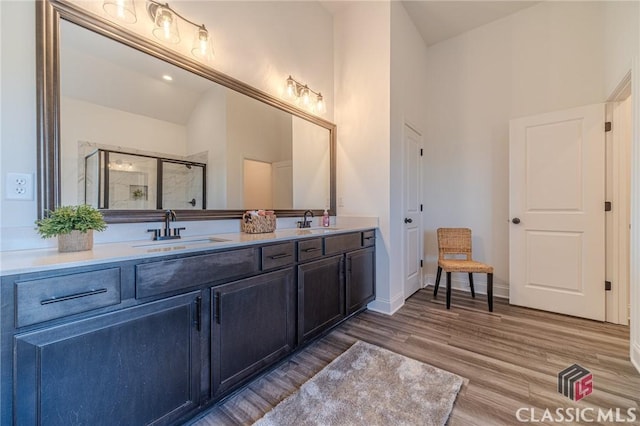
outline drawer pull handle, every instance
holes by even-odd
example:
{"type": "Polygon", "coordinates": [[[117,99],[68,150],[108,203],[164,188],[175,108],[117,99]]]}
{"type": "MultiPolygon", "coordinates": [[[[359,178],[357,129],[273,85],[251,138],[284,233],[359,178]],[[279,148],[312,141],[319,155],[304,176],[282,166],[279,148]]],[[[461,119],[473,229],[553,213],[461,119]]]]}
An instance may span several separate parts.
{"type": "Polygon", "coordinates": [[[304,249],[303,252],[308,253],[312,252],[319,251],[322,249],[320,248],[306,248],[308,249],[304,249]]]}
{"type": "Polygon", "coordinates": [[[107,292],[107,288],[103,288],[95,290],[91,290],[84,292],[58,297],[53,297],[40,301],[41,305],[44,305],[61,302],[70,300],[84,297],[91,296],[107,292]]]}
{"type": "Polygon", "coordinates": [[[374,238],[373,236],[367,236],[369,237],[364,237],[365,240],[375,239],[374,238]]]}
{"type": "Polygon", "coordinates": [[[285,258],[293,256],[291,254],[281,253],[282,254],[278,254],[270,256],[268,257],[273,260],[285,258]]]}

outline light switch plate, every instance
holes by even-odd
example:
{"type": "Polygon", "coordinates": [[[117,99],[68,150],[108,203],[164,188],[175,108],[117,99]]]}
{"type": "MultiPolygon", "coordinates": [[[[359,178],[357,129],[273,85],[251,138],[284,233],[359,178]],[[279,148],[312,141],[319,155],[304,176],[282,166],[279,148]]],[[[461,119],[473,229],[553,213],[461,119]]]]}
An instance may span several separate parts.
{"type": "Polygon", "coordinates": [[[34,191],[33,186],[33,174],[29,173],[7,173],[5,183],[5,198],[8,200],[33,200],[34,191]]]}

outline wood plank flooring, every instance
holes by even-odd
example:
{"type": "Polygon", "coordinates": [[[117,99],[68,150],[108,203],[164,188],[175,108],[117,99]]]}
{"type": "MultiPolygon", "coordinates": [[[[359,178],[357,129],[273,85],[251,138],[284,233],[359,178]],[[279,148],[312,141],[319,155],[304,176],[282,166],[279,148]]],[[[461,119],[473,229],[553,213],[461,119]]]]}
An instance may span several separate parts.
{"type": "MultiPolygon", "coordinates": [[[[218,425],[249,425],[293,392],[357,340],[366,341],[468,378],[456,401],[448,425],[517,425],[516,410],[522,407],[532,407],[539,421],[545,409],[567,408],[622,409],[635,408],[638,419],[633,424],[640,424],[640,376],[629,361],[629,327],[593,321],[511,306],[504,299],[496,299],[493,314],[487,311],[485,297],[479,295],[474,301],[468,293],[453,291],[452,309],[447,311],[444,306],[444,294],[434,301],[430,289],[423,289],[410,298],[396,314],[389,316],[367,311],[348,321],[323,338],[299,352],[267,374],[259,378],[191,424],[199,426],[218,425]],[[575,363],[593,372],[594,392],[580,402],[574,402],[556,392],[557,372],[575,363]]],[[[586,424],[612,424],[595,422],[586,424]]],[[[551,424],[543,421],[536,424],[551,424]]]]}

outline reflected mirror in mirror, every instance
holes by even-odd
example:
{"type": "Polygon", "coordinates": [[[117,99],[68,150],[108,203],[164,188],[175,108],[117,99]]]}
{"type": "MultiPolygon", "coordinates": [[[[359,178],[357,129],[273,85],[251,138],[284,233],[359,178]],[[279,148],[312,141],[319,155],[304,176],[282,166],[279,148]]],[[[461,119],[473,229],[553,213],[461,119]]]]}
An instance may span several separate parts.
{"type": "Polygon", "coordinates": [[[130,210],[171,209],[323,209],[330,206],[330,133],[328,129],[218,84],[65,20],[60,21],[60,116],[61,204],[89,203],[107,209],[130,210]]]}

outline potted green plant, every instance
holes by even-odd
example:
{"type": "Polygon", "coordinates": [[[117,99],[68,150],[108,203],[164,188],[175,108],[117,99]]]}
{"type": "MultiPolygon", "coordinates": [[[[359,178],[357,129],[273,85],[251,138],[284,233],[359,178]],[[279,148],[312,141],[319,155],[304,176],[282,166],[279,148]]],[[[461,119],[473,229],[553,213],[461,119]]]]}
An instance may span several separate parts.
{"type": "Polygon", "coordinates": [[[77,206],[62,206],[52,211],[47,211],[46,217],[40,220],[36,221],[37,228],[37,232],[44,238],[58,237],[58,250],[61,252],[67,252],[91,250],[93,246],[93,231],[101,231],[105,230],[107,226],[100,211],[88,205],[81,205],[77,206]]]}

